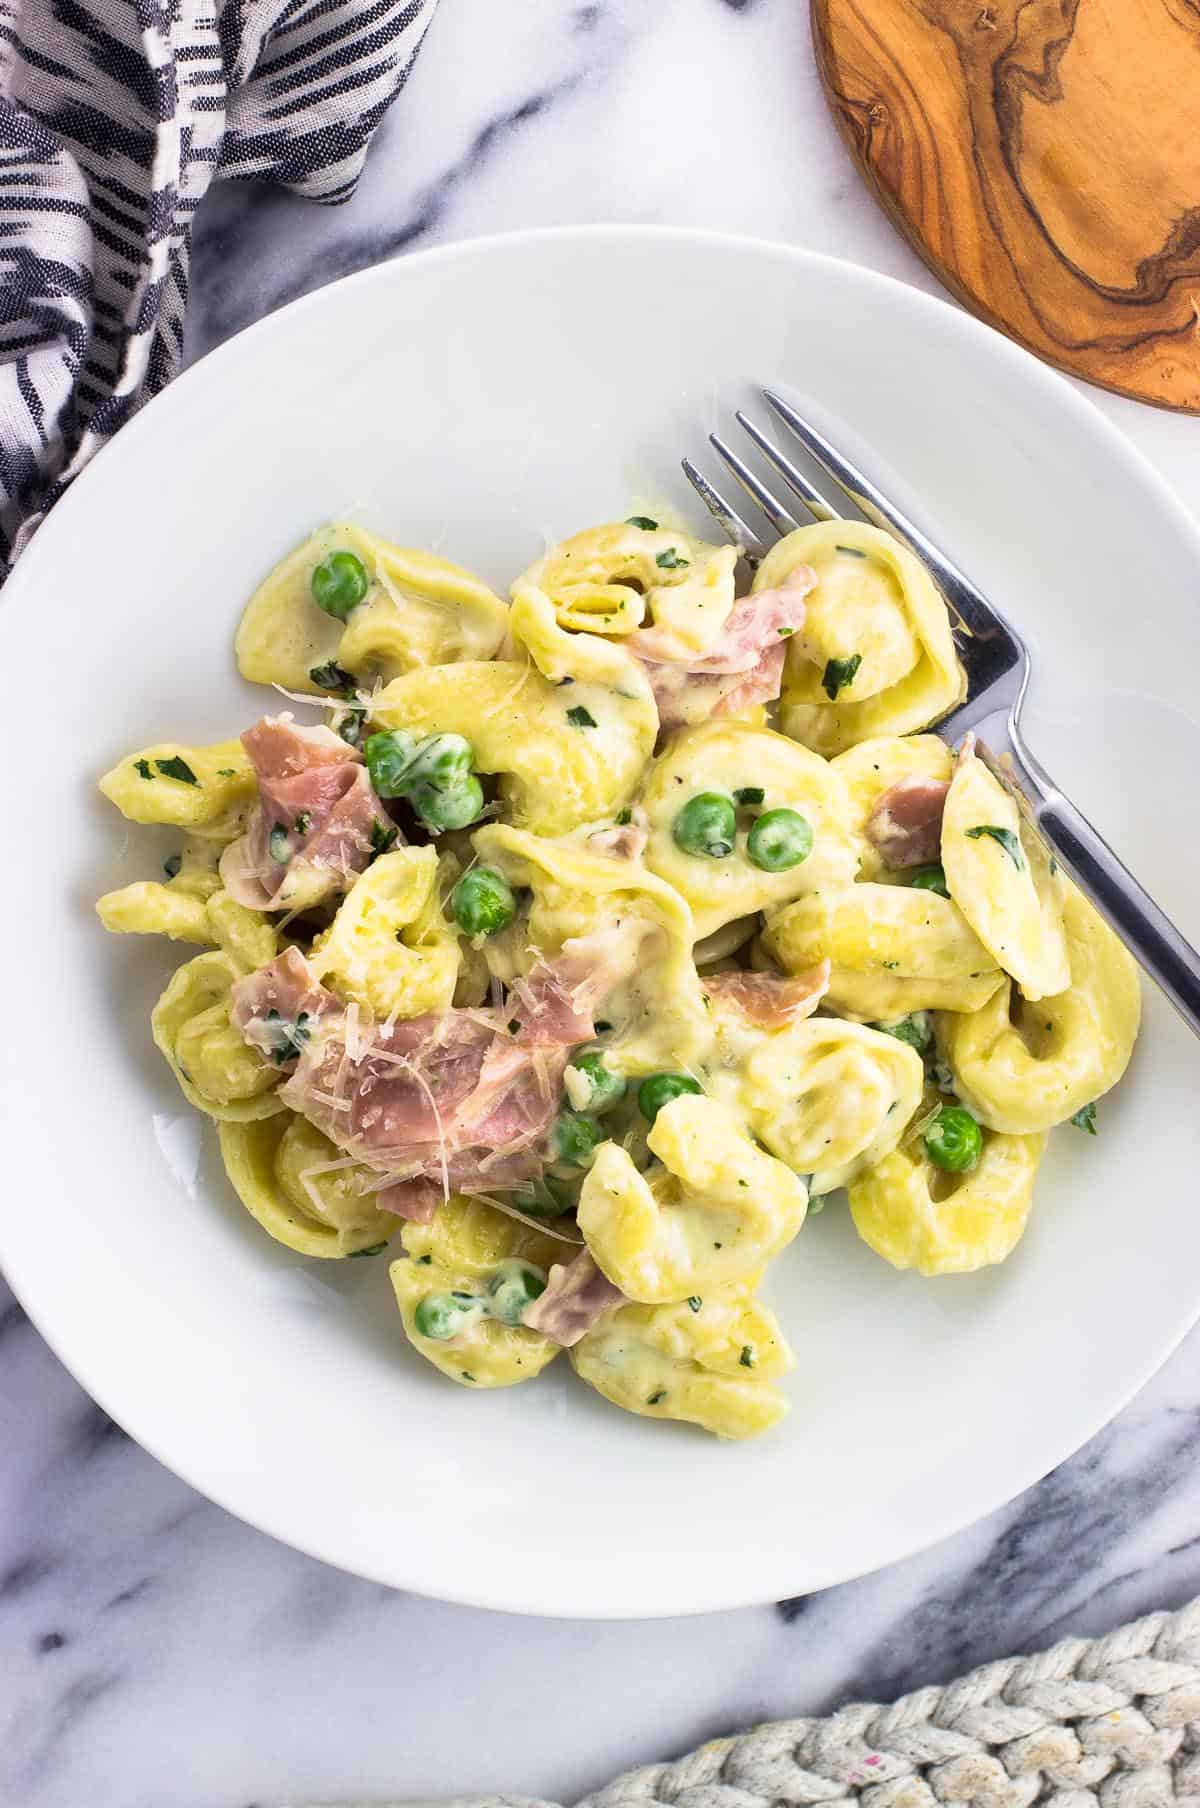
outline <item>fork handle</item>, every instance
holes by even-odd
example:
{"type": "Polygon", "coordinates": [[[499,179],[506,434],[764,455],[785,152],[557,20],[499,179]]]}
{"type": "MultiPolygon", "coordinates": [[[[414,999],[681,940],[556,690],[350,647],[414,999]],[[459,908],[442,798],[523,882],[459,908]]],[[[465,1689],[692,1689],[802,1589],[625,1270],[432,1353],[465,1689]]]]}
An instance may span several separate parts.
{"type": "Polygon", "coordinates": [[[1025,796],[1043,836],[1064,868],[1171,1002],[1194,1033],[1200,1036],[1200,953],[1177,928],[1092,825],[1051,780],[1045,770],[1024,745],[1019,733],[1012,733],[1011,741],[1025,796]]]}

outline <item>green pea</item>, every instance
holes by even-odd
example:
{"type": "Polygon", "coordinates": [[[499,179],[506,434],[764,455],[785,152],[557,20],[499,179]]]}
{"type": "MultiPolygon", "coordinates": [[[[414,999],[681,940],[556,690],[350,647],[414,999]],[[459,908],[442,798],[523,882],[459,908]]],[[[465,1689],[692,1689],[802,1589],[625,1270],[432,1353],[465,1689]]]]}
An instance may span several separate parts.
{"type": "Polygon", "coordinates": [[[910,876],[910,885],[914,888],[926,890],[945,898],[949,896],[944,870],[940,862],[916,868],[910,876]]]}
{"type": "Polygon", "coordinates": [[[799,812],[786,808],[777,808],[765,812],[755,820],[748,834],[746,852],[751,863],[766,872],[777,872],[789,869],[803,862],[811,852],[813,844],[813,830],[808,820],[799,812]]]}
{"type": "Polygon", "coordinates": [[[644,1080],[639,1087],[637,1097],[639,1110],[648,1121],[653,1122],[662,1108],[676,1098],[687,1094],[696,1095],[701,1094],[703,1090],[699,1083],[688,1075],[668,1072],[653,1075],[644,1080]]]}
{"type": "Polygon", "coordinates": [[[369,586],[368,574],[362,561],[352,552],[340,550],[332,553],[313,569],[310,582],[312,596],[319,607],[330,616],[345,621],[355,607],[363,601],[369,586]]]}
{"type": "Polygon", "coordinates": [[[471,774],[474,762],[473,748],[464,737],[453,733],[438,733],[425,737],[420,743],[412,763],[412,779],[414,783],[425,783],[440,789],[453,789],[471,774]]]}
{"type": "Polygon", "coordinates": [[[929,1013],[919,1010],[896,1022],[888,1024],[878,1023],[875,1028],[907,1044],[920,1053],[924,1053],[931,1043],[932,1031],[929,1013]]]}
{"type": "Polygon", "coordinates": [[[589,1166],[595,1150],[604,1139],[604,1133],[599,1125],[590,1117],[570,1111],[559,1113],[552,1127],[551,1142],[556,1159],[571,1166],[582,1168],[589,1166]]]}
{"type": "Polygon", "coordinates": [[[424,1296],[418,1303],[414,1312],[414,1327],[418,1334],[431,1340],[444,1341],[451,1339],[462,1329],[464,1323],[472,1314],[477,1303],[462,1296],[433,1292],[424,1296]]]}
{"type": "Polygon", "coordinates": [[[451,905],[455,921],[464,933],[472,936],[496,934],[514,920],[516,905],[513,890],[501,873],[492,868],[478,867],[470,870],[459,880],[451,895],[451,905]]]}
{"type": "Polygon", "coordinates": [[[539,1271],[521,1262],[513,1261],[502,1265],[494,1273],[489,1284],[488,1314],[509,1327],[519,1325],[527,1306],[544,1292],[547,1280],[539,1271]]]}
{"type": "Polygon", "coordinates": [[[412,763],[417,744],[415,737],[402,729],[371,734],[364,743],[363,752],[373,788],[380,798],[389,798],[403,795],[407,787],[406,778],[412,763]]]}
{"type": "Polygon", "coordinates": [[[956,1106],[946,1106],[941,1109],[925,1130],[923,1139],[928,1158],[938,1167],[953,1172],[971,1171],[979,1161],[983,1144],[982,1133],[978,1122],[967,1110],[956,1106]]]}
{"type": "Polygon", "coordinates": [[[687,801],[675,816],[672,826],[672,835],[677,845],[688,854],[716,859],[726,858],[733,850],[736,827],[735,808],[731,797],[715,792],[701,792],[687,801]]]}
{"type": "Polygon", "coordinates": [[[484,798],[480,781],[470,773],[458,787],[444,790],[425,784],[416,785],[410,794],[412,804],[417,813],[430,828],[441,831],[462,829],[477,820],[484,807],[484,798]]]}
{"type": "Polygon", "coordinates": [[[614,1072],[606,1066],[601,1050],[586,1050],[572,1057],[571,1064],[576,1071],[584,1075],[587,1080],[590,1090],[586,1108],[591,1114],[599,1114],[609,1109],[623,1097],[628,1086],[624,1077],[614,1072]]]}

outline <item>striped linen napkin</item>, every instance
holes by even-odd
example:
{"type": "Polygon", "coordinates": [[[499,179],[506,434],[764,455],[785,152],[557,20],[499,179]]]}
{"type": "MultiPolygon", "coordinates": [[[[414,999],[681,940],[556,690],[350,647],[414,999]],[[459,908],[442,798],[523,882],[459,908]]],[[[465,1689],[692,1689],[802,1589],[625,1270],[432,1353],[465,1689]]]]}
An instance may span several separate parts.
{"type": "Polygon", "coordinates": [[[352,196],[375,128],[405,80],[437,0],[194,0],[0,0],[0,580],[44,514],[97,449],[175,374],[181,361],[191,219],[210,182],[219,177],[267,179],[320,203],[339,203],[352,196]]]}

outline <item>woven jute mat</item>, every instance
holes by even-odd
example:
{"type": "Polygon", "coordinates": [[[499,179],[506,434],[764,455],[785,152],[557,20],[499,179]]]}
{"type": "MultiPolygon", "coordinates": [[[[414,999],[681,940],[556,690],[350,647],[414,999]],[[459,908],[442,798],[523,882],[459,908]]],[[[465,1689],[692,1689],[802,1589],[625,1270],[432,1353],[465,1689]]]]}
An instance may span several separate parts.
{"type": "MultiPolygon", "coordinates": [[[[827,1717],[777,1721],[710,1742],[684,1757],[631,1771],[576,1804],[575,1808],[773,1808],[777,1804],[831,1808],[985,1808],[1159,1808],[1162,1803],[1200,1808],[1200,1598],[1177,1612],[1151,1614],[1098,1639],[1066,1638],[1044,1653],[988,1663],[945,1687],[925,1687],[890,1704],[851,1704],[827,1717]]],[[[488,1794],[442,1800],[437,1808],[562,1808],[541,1799],[509,1794],[488,1794]]],[[[436,1808],[410,1799],[402,1804],[340,1804],[340,1808],[436,1808]]]]}

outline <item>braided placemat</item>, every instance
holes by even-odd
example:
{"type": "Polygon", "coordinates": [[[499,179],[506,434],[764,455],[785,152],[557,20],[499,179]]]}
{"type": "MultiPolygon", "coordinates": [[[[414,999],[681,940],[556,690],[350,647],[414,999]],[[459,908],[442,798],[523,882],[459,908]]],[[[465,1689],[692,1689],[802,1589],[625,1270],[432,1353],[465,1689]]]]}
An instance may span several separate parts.
{"type": "MultiPolygon", "coordinates": [[[[1157,1808],[1163,1804],[1200,1808],[1200,1598],[1177,1612],[1151,1614],[1098,1639],[1067,1638],[1042,1654],[988,1663],[945,1687],[925,1687],[888,1706],[855,1703],[825,1718],[796,1718],[711,1741],[683,1758],[634,1770],[580,1801],[576,1808],[772,1808],[776,1804],[838,1808],[1071,1808],[1157,1808]]],[[[559,1808],[535,1798],[494,1793],[445,1801],[436,1808],[559,1808]]],[[[410,1803],[389,1808],[434,1808],[410,1803]]]]}

